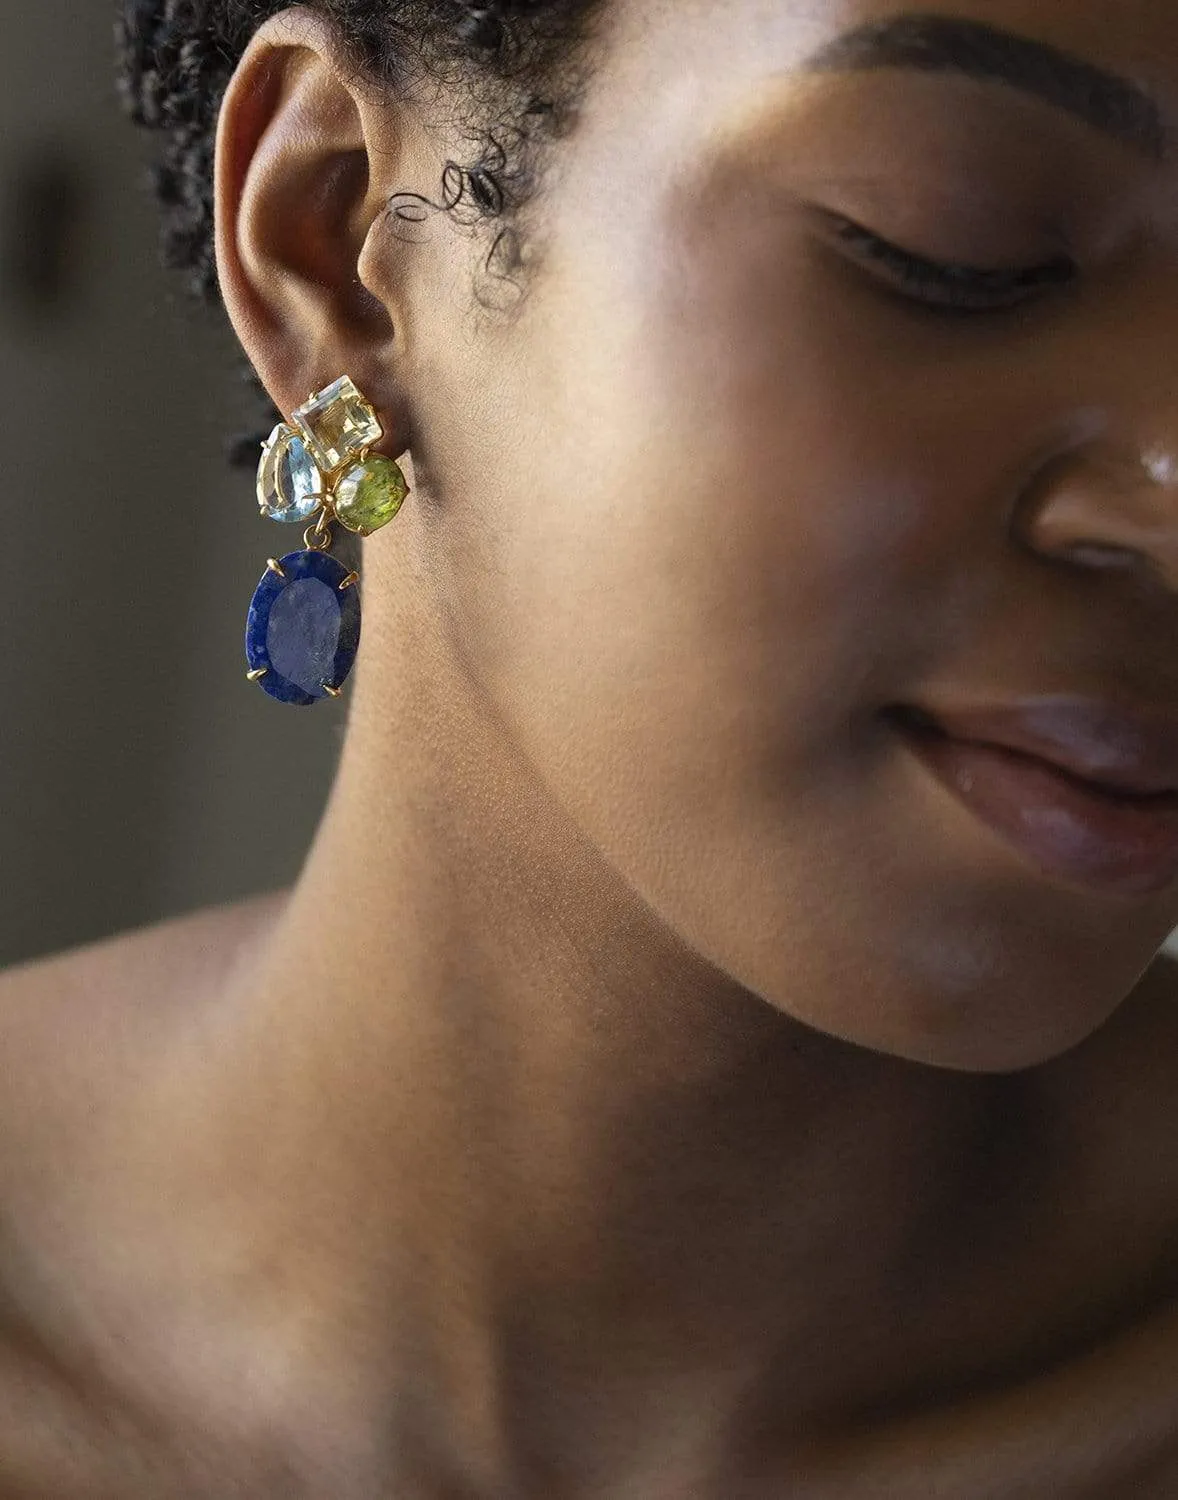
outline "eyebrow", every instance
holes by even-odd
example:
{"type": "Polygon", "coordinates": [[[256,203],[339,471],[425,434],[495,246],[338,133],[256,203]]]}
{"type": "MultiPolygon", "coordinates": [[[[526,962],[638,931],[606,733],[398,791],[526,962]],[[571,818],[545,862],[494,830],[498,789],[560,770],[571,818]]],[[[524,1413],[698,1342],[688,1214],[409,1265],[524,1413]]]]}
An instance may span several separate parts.
{"type": "Polygon", "coordinates": [[[835,39],[808,59],[802,70],[822,72],[885,69],[912,69],[933,73],[956,73],[977,80],[998,82],[1031,95],[1078,118],[1104,134],[1158,162],[1166,158],[1170,140],[1158,104],[1136,84],[1045,43],[976,21],[931,14],[906,14],[859,27],[835,39]]]}

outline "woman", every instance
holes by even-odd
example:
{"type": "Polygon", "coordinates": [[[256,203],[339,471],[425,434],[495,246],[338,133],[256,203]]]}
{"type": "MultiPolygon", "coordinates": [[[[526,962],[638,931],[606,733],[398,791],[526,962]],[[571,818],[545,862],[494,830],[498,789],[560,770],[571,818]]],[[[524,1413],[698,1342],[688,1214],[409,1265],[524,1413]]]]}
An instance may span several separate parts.
{"type": "Polygon", "coordinates": [[[1166,0],[934,0],[914,17],[892,0],[541,0],[477,7],[444,0],[332,0],[284,10],[266,0],[137,3],[123,33],[132,101],[164,133],[171,254],[220,291],[244,350],[283,416],[346,372],[379,416],[385,458],[404,456],[411,494],[396,522],[363,546],[364,636],[335,793],[295,889],[15,971],[3,983],[2,1275],[5,1337],[0,1463],[5,1495],[442,1500],[874,1500],[1171,1497],[1178,1492],[1177,982],[1161,946],[1178,919],[1178,213],[1178,17],[1166,0]]]}

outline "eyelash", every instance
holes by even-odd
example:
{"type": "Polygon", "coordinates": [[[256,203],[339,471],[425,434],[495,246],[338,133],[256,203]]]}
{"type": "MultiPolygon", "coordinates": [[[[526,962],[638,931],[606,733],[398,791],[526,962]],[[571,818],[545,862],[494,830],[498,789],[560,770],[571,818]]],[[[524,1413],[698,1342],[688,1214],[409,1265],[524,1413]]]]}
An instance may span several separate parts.
{"type": "Polygon", "coordinates": [[[1007,311],[1026,302],[1035,291],[1072,282],[1079,272],[1075,262],[1065,255],[1031,267],[1003,270],[942,263],[909,253],[855,222],[835,216],[838,237],[858,248],[865,256],[888,269],[900,284],[901,294],[937,313],[952,315],[1007,311]]]}

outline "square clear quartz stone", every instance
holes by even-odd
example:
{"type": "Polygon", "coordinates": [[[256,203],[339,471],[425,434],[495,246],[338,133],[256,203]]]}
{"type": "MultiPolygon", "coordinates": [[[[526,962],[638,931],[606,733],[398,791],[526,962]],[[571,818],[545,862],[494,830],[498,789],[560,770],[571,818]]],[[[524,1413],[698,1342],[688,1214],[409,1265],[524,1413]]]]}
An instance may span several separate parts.
{"type": "Polygon", "coordinates": [[[292,423],[304,438],[308,449],[324,474],[331,474],[345,462],[355,459],[366,448],[373,446],[383,435],[383,429],[371,406],[366,402],[350,378],[344,376],[316,394],[306,403],[292,413],[292,423]]]}

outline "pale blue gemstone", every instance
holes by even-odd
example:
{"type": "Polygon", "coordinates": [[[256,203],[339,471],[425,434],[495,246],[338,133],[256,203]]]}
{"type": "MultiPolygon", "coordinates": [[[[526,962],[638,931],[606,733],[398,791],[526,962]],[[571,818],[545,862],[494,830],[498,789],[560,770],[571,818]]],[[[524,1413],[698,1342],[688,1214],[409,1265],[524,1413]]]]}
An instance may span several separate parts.
{"type": "Polygon", "coordinates": [[[279,424],[265,444],[258,475],[258,501],[263,514],[272,520],[288,523],[306,523],[320,506],[323,487],[322,478],[301,437],[284,424],[279,424]]]}

